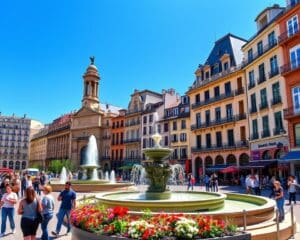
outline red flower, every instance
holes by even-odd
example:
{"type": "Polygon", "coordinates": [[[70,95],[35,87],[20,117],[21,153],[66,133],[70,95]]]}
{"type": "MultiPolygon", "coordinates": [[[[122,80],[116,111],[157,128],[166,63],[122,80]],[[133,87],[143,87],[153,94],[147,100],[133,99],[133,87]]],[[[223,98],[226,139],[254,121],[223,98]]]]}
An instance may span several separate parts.
{"type": "Polygon", "coordinates": [[[127,214],[129,209],[125,207],[119,206],[117,206],[113,208],[113,214],[116,216],[122,217],[126,215],[127,214]]]}

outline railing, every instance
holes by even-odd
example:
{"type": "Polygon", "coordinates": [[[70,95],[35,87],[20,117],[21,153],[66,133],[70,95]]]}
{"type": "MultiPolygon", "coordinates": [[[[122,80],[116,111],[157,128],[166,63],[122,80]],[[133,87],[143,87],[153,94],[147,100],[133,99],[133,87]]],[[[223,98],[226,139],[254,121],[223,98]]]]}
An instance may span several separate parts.
{"type": "Polygon", "coordinates": [[[296,31],[292,33],[290,33],[287,31],[286,31],[283,33],[278,37],[279,43],[280,44],[284,43],[285,42],[290,39],[291,39],[296,36],[300,33],[299,28],[299,27],[298,25],[298,29],[294,30],[296,31]]]}
{"type": "MultiPolygon", "coordinates": [[[[191,130],[193,130],[205,128],[219,125],[227,123],[229,123],[237,121],[237,116],[228,116],[230,117],[222,118],[218,120],[211,121],[198,124],[195,124],[191,125],[191,130]]],[[[239,114],[238,116],[238,120],[242,120],[240,119],[239,118],[241,117],[239,114]]]]}
{"type": "Polygon", "coordinates": [[[129,121],[131,122],[126,122],[125,125],[125,127],[133,126],[141,124],[140,123],[140,121],[129,121]]]}
{"type": "Polygon", "coordinates": [[[275,105],[281,103],[282,103],[282,99],[281,96],[278,96],[274,97],[271,101],[271,105],[275,105]]]}
{"type": "Polygon", "coordinates": [[[194,154],[195,152],[208,151],[225,150],[231,149],[244,148],[248,148],[249,146],[249,142],[247,141],[241,141],[236,143],[234,142],[231,144],[222,144],[210,145],[209,147],[205,146],[207,147],[200,146],[202,147],[192,147],[191,150],[194,154]]]}
{"type": "Polygon", "coordinates": [[[296,70],[300,68],[300,58],[295,61],[293,61],[282,66],[281,67],[281,74],[285,75],[286,74],[292,71],[296,70]]]}
{"type": "Polygon", "coordinates": [[[124,139],[123,143],[124,141],[125,145],[127,143],[131,143],[140,142],[141,138],[133,138],[131,139],[124,139]]]}
{"type": "Polygon", "coordinates": [[[262,76],[261,74],[257,80],[257,83],[260,84],[266,81],[266,77],[264,74],[262,76]]]}
{"type": "Polygon", "coordinates": [[[235,96],[237,96],[243,94],[244,94],[245,90],[244,87],[242,87],[235,90],[235,96]]]}
{"type": "Polygon", "coordinates": [[[140,113],[143,111],[141,110],[130,110],[132,111],[128,110],[127,111],[125,115],[126,116],[133,114],[140,113]]]}
{"type": "Polygon", "coordinates": [[[217,102],[217,101],[224,100],[224,99],[233,97],[235,92],[234,91],[230,91],[230,92],[222,94],[206,100],[197,102],[193,104],[192,105],[192,109],[193,109],[206,105],[217,102]]]}
{"type": "Polygon", "coordinates": [[[262,102],[259,106],[260,111],[261,110],[268,109],[268,102],[264,102],[263,104],[262,102]]]}
{"type": "Polygon", "coordinates": [[[249,111],[251,114],[256,113],[257,113],[257,107],[255,106],[256,107],[251,107],[249,110],[249,111]]]}
{"type": "Polygon", "coordinates": [[[263,48],[261,52],[257,52],[253,53],[252,57],[247,59],[247,60],[244,61],[244,66],[248,65],[249,64],[261,56],[265,53],[269,51],[270,49],[274,48],[277,44],[277,40],[275,39],[274,41],[263,46],[263,48]]]}
{"type": "Polygon", "coordinates": [[[277,66],[276,68],[270,71],[269,74],[269,78],[271,78],[279,74],[279,69],[277,66]]]}
{"type": "Polygon", "coordinates": [[[250,81],[248,85],[248,90],[249,90],[255,87],[256,84],[255,81],[250,81]]]}
{"type": "Polygon", "coordinates": [[[271,137],[270,136],[270,132],[267,128],[267,130],[263,130],[261,133],[261,138],[271,137]]]}
{"type": "Polygon", "coordinates": [[[300,106],[296,109],[293,105],[292,107],[284,109],[284,116],[285,118],[289,118],[293,117],[298,116],[300,115],[300,106]]]}
{"type": "Polygon", "coordinates": [[[253,140],[255,140],[259,138],[259,134],[258,133],[255,133],[251,134],[251,135],[250,139],[253,140]]]}
{"type": "Polygon", "coordinates": [[[287,132],[283,129],[285,128],[274,128],[273,130],[273,134],[274,136],[277,135],[285,134],[287,132]]]}

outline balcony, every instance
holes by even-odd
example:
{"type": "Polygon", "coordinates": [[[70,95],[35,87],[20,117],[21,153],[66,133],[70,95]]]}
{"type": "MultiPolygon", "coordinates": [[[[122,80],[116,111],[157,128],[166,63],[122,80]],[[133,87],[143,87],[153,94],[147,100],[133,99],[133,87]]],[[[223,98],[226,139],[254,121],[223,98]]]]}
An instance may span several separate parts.
{"type": "Polygon", "coordinates": [[[300,58],[298,59],[297,60],[284,65],[281,68],[281,73],[283,76],[291,72],[298,70],[300,67],[300,58]]]}
{"type": "Polygon", "coordinates": [[[245,115],[242,114],[234,116],[230,116],[223,118],[222,118],[212,121],[196,124],[191,125],[191,130],[195,130],[202,129],[215,126],[224,124],[229,123],[230,123],[241,120],[244,116],[245,115]]]}
{"type": "Polygon", "coordinates": [[[142,160],[141,156],[135,156],[131,157],[125,157],[124,162],[125,165],[129,165],[140,164],[141,162],[141,158],[142,160]]]}
{"type": "Polygon", "coordinates": [[[250,81],[248,85],[248,90],[249,90],[255,87],[256,84],[255,81],[250,81]]]}
{"type": "Polygon", "coordinates": [[[268,109],[269,107],[268,106],[268,102],[266,101],[264,102],[259,105],[259,109],[262,110],[268,109]]]}
{"type": "Polygon", "coordinates": [[[250,114],[257,113],[257,108],[255,105],[253,108],[252,106],[249,110],[250,114]]]}
{"type": "Polygon", "coordinates": [[[260,84],[266,81],[266,77],[264,74],[262,76],[261,74],[257,80],[257,83],[260,84]]]}
{"type": "Polygon", "coordinates": [[[173,143],[177,143],[178,141],[178,139],[172,139],[171,143],[172,142],[173,143]]]}
{"type": "Polygon", "coordinates": [[[273,130],[273,134],[274,136],[279,135],[285,134],[286,132],[282,126],[281,128],[277,127],[279,128],[274,128],[273,130]]]}
{"type": "Polygon", "coordinates": [[[208,147],[200,146],[202,147],[192,147],[191,150],[192,153],[203,152],[215,151],[226,150],[233,150],[239,148],[248,148],[249,146],[249,145],[248,141],[242,141],[238,142],[234,142],[230,144],[224,144],[212,145],[208,147]]]}
{"type": "Polygon", "coordinates": [[[141,139],[139,138],[132,138],[130,139],[124,139],[124,144],[135,143],[139,143],[141,139]]]}
{"type": "Polygon", "coordinates": [[[125,116],[133,115],[134,114],[140,113],[143,111],[141,110],[127,110],[125,116]]]}
{"type": "Polygon", "coordinates": [[[299,25],[298,28],[294,33],[290,33],[289,35],[288,31],[287,31],[283,33],[278,37],[279,43],[281,45],[286,43],[295,37],[299,36],[300,31],[299,30],[299,25]]]}
{"type": "Polygon", "coordinates": [[[235,92],[234,91],[230,91],[232,92],[225,93],[218,96],[216,96],[212,98],[210,98],[206,100],[197,102],[193,104],[192,105],[192,109],[198,108],[209,104],[229,98],[233,97],[235,92]]]}
{"type": "Polygon", "coordinates": [[[242,87],[235,90],[235,96],[237,96],[245,93],[245,91],[244,87],[242,87]]]}
{"type": "Polygon", "coordinates": [[[263,55],[271,49],[275,47],[277,45],[277,41],[275,38],[273,41],[263,46],[263,47],[262,51],[253,53],[252,57],[247,59],[247,60],[244,61],[244,66],[245,66],[251,63],[257,59],[261,56],[263,55]]]}
{"type": "Polygon", "coordinates": [[[276,68],[270,71],[269,74],[269,78],[273,78],[275,76],[279,74],[279,69],[277,66],[276,68]]]}
{"type": "Polygon", "coordinates": [[[282,103],[282,99],[281,96],[277,96],[275,97],[271,100],[271,104],[272,106],[277,104],[281,104],[282,103]]]}
{"type": "Polygon", "coordinates": [[[255,133],[251,134],[251,135],[250,139],[253,140],[255,140],[259,138],[259,134],[258,133],[255,133]]]}
{"type": "Polygon", "coordinates": [[[126,122],[125,125],[125,127],[128,127],[138,125],[140,124],[140,121],[129,121],[131,122],[126,122]]]}
{"type": "Polygon", "coordinates": [[[299,117],[300,115],[300,106],[294,107],[294,106],[286,109],[284,109],[284,118],[287,119],[293,118],[295,117],[299,117]]]}
{"type": "Polygon", "coordinates": [[[270,133],[269,129],[266,129],[262,131],[261,134],[261,138],[263,138],[270,137],[270,133]]]}
{"type": "Polygon", "coordinates": [[[103,155],[102,160],[111,160],[111,157],[109,156],[104,156],[103,155]]]}
{"type": "Polygon", "coordinates": [[[238,121],[246,119],[247,115],[246,117],[246,113],[244,113],[236,115],[236,121],[238,121]]]}

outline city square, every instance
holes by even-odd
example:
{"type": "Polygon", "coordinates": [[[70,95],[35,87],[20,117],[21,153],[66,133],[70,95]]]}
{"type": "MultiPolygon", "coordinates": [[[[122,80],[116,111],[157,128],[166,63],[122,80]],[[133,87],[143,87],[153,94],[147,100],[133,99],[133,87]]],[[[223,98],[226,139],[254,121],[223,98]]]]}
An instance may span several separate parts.
{"type": "Polygon", "coordinates": [[[15,9],[12,3],[5,3],[3,15],[8,24],[2,26],[8,38],[3,40],[3,51],[7,61],[2,60],[3,70],[0,74],[5,90],[0,96],[0,127],[1,227],[0,238],[32,240],[127,239],[179,239],[276,240],[300,239],[300,71],[300,39],[299,30],[300,0],[290,0],[268,3],[246,1],[242,3],[219,1],[213,15],[196,16],[197,9],[211,10],[208,1],[198,2],[194,0],[189,3],[177,1],[171,6],[161,2],[150,3],[130,1],[126,4],[103,1],[93,2],[93,8],[76,0],[73,5],[52,3],[37,4],[32,9],[20,3],[15,9]],[[198,22],[204,31],[204,36],[195,34],[191,22],[198,22]],[[224,9],[231,10],[230,17],[220,20],[224,9]],[[20,71],[12,71],[14,59],[19,61],[20,71]],[[209,19],[214,29],[207,29],[204,23],[209,19]],[[24,42],[13,42],[25,32],[24,42]],[[221,20],[225,23],[223,27],[218,26],[221,20]],[[18,24],[23,15],[23,23],[18,24]]]}

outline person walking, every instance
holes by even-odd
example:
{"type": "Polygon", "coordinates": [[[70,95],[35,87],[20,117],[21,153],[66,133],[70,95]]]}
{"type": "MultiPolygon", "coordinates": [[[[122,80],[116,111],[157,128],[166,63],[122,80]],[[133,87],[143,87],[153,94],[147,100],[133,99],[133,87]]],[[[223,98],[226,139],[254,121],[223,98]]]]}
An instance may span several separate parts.
{"type": "Polygon", "coordinates": [[[10,185],[6,185],[5,190],[6,188],[6,193],[2,196],[1,203],[0,203],[2,207],[2,213],[1,215],[2,219],[1,226],[1,230],[0,237],[2,237],[5,235],[7,218],[8,216],[9,220],[11,229],[11,232],[14,234],[16,232],[15,227],[14,216],[15,210],[15,206],[17,202],[18,198],[16,193],[12,191],[12,187],[10,185]]]}
{"type": "Polygon", "coordinates": [[[209,192],[210,190],[210,178],[206,173],[204,180],[205,182],[206,192],[209,192]]]}
{"type": "Polygon", "coordinates": [[[194,176],[192,174],[191,176],[191,180],[190,178],[191,184],[191,190],[193,191],[195,183],[196,183],[196,180],[194,176]]]}
{"type": "Polygon", "coordinates": [[[51,196],[52,188],[50,185],[45,185],[43,188],[43,192],[44,196],[41,203],[42,205],[43,222],[41,223],[42,233],[41,240],[49,240],[48,231],[48,229],[47,229],[49,221],[53,218],[54,204],[54,199],[52,195],[51,196]]]}
{"type": "Polygon", "coordinates": [[[22,178],[21,181],[21,196],[23,197],[25,193],[27,180],[27,173],[24,173],[22,178]]]}
{"type": "Polygon", "coordinates": [[[36,193],[33,187],[28,187],[25,191],[25,198],[24,198],[20,201],[18,210],[18,214],[22,215],[21,220],[21,229],[23,234],[24,240],[35,240],[36,238],[36,234],[39,223],[38,218],[38,212],[41,213],[42,209],[40,201],[36,198],[36,193]]]}
{"type": "Polygon", "coordinates": [[[34,178],[33,185],[34,189],[39,196],[41,195],[40,184],[41,184],[40,179],[40,175],[38,175],[34,178]]]}
{"type": "Polygon", "coordinates": [[[187,186],[187,190],[188,192],[191,187],[191,178],[192,176],[190,172],[187,177],[187,184],[188,184],[187,186]]]}
{"type": "Polygon", "coordinates": [[[289,176],[287,185],[288,185],[289,198],[289,202],[288,205],[291,205],[292,200],[293,201],[295,205],[296,203],[296,189],[297,183],[294,176],[289,176]]]}
{"type": "Polygon", "coordinates": [[[71,182],[69,181],[68,180],[65,184],[65,188],[59,195],[57,199],[59,201],[61,201],[61,205],[59,211],[57,215],[58,220],[55,231],[52,231],[52,234],[56,237],[58,237],[60,232],[63,221],[65,216],[67,217],[67,234],[69,233],[71,229],[70,218],[70,213],[73,208],[75,208],[76,204],[76,192],[71,189],[71,182]]]}
{"type": "Polygon", "coordinates": [[[275,195],[274,199],[276,202],[277,207],[279,212],[279,222],[282,222],[284,219],[284,192],[280,182],[278,181],[274,181],[274,191],[275,195]]]}

